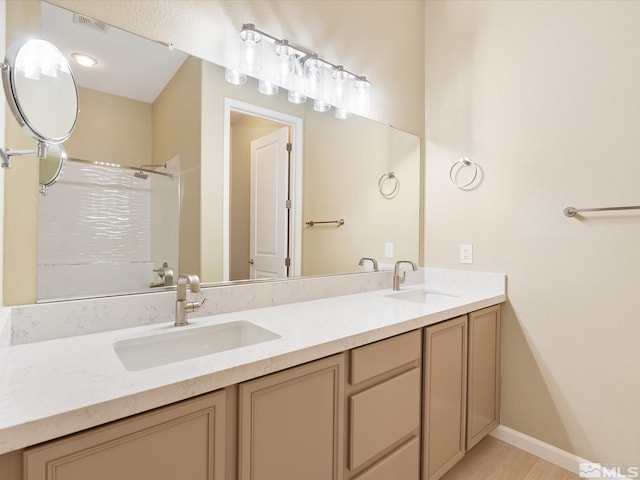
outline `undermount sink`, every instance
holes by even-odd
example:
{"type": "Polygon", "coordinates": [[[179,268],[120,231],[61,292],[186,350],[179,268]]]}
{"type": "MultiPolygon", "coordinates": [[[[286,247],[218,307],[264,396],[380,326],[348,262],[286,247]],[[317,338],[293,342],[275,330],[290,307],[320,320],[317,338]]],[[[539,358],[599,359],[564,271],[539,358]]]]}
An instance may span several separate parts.
{"type": "Polygon", "coordinates": [[[235,321],[204,327],[179,327],[173,332],[122,340],[114,343],[113,347],[120,360],[126,369],[130,371],[136,371],[221,352],[261,343],[280,338],[278,334],[246,321],[235,321]]]}
{"type": "Polygon", "coordinates": [[[428,304],[435,304],[445,302],[457,297],[456,295],[447,294],[423,289],[419,289],[415,290],[406,290],[387,295],[386,297],[417,303],[428,304]]]}

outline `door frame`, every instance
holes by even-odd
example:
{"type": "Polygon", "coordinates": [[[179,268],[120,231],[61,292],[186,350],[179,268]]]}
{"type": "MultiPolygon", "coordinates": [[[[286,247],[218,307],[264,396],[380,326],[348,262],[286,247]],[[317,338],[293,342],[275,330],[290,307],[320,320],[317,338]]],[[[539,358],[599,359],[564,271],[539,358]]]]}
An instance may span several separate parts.
{"type": "Polygon", "coordinates": [[[277,122],[289,127],[291,131],[290,141],[294,145],[291,153],[290,172],[289,179],[291,204],[290,215],[291,221],[289,227],[289,253],[291,260],[290,272],[291,276],[301,276],[302,246],[302,185],[303,119],[283,113],[225,97],[224,106],[224,142],[223,165],[223,243],[222,247],[223,257],[223,281],[229,281],[230,269],[229,255],[230,251],[230,206],[231,154],[230,150],[231,116],[232,111],[263,118],[277,122]]]}

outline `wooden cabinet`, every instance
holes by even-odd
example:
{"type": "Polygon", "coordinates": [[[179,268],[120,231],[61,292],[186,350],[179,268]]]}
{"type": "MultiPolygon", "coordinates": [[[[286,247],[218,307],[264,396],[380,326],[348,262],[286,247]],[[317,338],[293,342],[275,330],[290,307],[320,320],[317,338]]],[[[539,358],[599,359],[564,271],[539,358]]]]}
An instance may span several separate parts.
{"type": "Polygon", "coordinates": [[[347,387],[348,421],[347,435],[348,459],[345,477],[361,480],[387,479],[418,480],[420,473],[420,451],[419,447],[421,400],[421,331],[414,331],[352,350],[350,354],[350,380],[347,387]]]}
{"type": "Polygon", "coordinates": [[[294,479],[317,480],[419,480],[436,480],[444,475],[464,454],[499,424],[500,402],[500,305],[472,313],[250,381],[17,452],[0,455],[0,478],[10,480],[113,480],[271,480],[294,479]]]}
{"type": "Polygon", "coordinates": [[[500,403],[500,305],[473,312],[468,315],[425,328],[424,375],[423,456],[423,479],[435,480],[443,476],[472,447],[499,425],[500,403]]]}
{"type": "Polygon", "coordinates": [[[425,328],[424,376],[423,461],[423,479],[434,480],[443,476],[465,453],[465,444],[467,376],[467,315],[425,328]]]}
{"type": "Polygon", "coordinates": [[[246,382],[239,386],[239,480],[271,480],[294,479],[317,480],[341,480],[343,476],[344,371],[345,355],[341,354],[246,382]]]}
{"type": "Polygon", "coordinates": [[[139,480],[143,479],[166,480],[221,480],[225,478],[225,391],[220,391],[181,402],[78,434],[49,442],[37,447],[26,449],[24,455],[24,478],[30,480],[139,480]]]}
{"type": "Polygon", "coordinates": [[[501,354],[500,343],[500,306],[494,306],[485,309],[473,312],[469,316],[469,340],[467,428],[466,449],[470,449],[495,428],[500,424],[500,358],[501,354]]]}

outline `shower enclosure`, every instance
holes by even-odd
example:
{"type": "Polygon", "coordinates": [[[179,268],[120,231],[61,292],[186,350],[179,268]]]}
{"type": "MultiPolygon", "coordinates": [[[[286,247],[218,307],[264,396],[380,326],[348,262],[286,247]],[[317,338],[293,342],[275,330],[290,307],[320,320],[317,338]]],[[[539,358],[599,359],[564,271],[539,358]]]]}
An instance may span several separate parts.
{"type": "Polygon", "coordinates": [[[166,262],[175,272],[179,271],[178,259],[179,189],[180,158],[175,158],[165,164],[143,168],[69,159],[61,180],[39,199],[38,246],[38,301],[49,301],[61,298],[78,297],[147,290],[157,277],[154,271],[166,262]]]}

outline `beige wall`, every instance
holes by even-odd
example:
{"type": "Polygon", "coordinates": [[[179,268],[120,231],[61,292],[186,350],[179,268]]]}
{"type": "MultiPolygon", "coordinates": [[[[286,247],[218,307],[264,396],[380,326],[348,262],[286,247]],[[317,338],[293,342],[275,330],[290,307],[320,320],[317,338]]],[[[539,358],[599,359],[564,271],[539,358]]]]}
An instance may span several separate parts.
{"type": "MultiPolygon", "coordinates": [[[[4,213],[3,258],[3,270],[12,274],[3,280],[3,304],[11,305],[33,303],[36,299],[38,186],[38,172],[39,162],[36,157],[22,157],[14,159],[12,168],[4,172],[5,176],[4,198],[7,208],[4,213]]],[[[40,29],[39,2],[22,2],[8,1],[6,5],[6,45],[10,45],[15,41],[30,33],[36,35],[40,29]]],[[[9,108],[5,109],[6,126],[4,148],[17,149],[35,149],[36,143],[27,133],[20,128],[9,108]]]]}
{"type": "Polygon", "coordinates": [[[390,264],[398,260],[412,260],[418,262],[420,183],[420,143],[417,137],[354,117],[344,123],[332,121],[331,117],[310,114],[306,118],[305,130],[316,133],[306,136],[304,162],[303,221],[327,221],[344,219],[344,226],[324,225],[303,228],[302,275],[316,275],[357,271],[360,257],[375,257],[379,262],[390,264]],[[381,175],[393,171],[400,183],[400,189],[396,198],[388,199],[379,194],[378,183],[381,175]],[[394,243],[393,259],[384,258],[386,242],[394,243]]]}
{"type": "Polygon", "coordinates": [[[85,88],[79,86],[78,93],[81,110],[73,134],[65,143],[65,148],[69,157],[135,166],[152,163],[152,108],[150,104],[85,88]]]}
{"type": "Polygon", "coordinates": [[[200,214],[201,208],[200,197],[201,169],[200,165],[201,151],[201,116],[202,64],[200,60],[190,57],[183,64],[153,104],[153,163],[163,163],[176,157],[180,157],[181,180],[180,191],[180,225],[175,227],[180,229],[179,242],[180,273],[187,273],[201,275],[200,214]]]}
{"type": "Polygon", "coordinates": [[[430,266],[466,268],[458,263],[459,244],[470,243],[474,245],[474,270],[507,272],[509,302],[503,316],[503,424],[594,461],[640,463],[640,354],[640,293],[640,216],[636,213],[585,214],[583,219],[569,219],[561,213],[566,206],[590,207],[638,204],[640,169],[640,94],[640,2],[532,1],[426,2],[426,262],[430,266]],[[451,163],[466,155],[482,165],[484,180],[477,190],[466,192],[454,188],[447,177],[451,163]]]}
{"type": "MultiPolygon", "coordinates": [[[[0,2],[0,55],[4,59],[6,48],[6,3],[4,0],[0,2]]],[[[0,248],[1,250],[4,242],[4,192],[5,190],[4,185],[5,173],[4,169],[0,169],[0,248]]],[[[6,148],[5,137],[5,114],[6,106],[5,102],[0,102],[0,145],[2,149],[6,148]]],[[[3,294],[4,296],[3,275],[0,275],[0,305],[4,305],[3,294]]],[[[0,272],[2,272],[4,267],[4,255],[0,255],[0,272]]]]}

